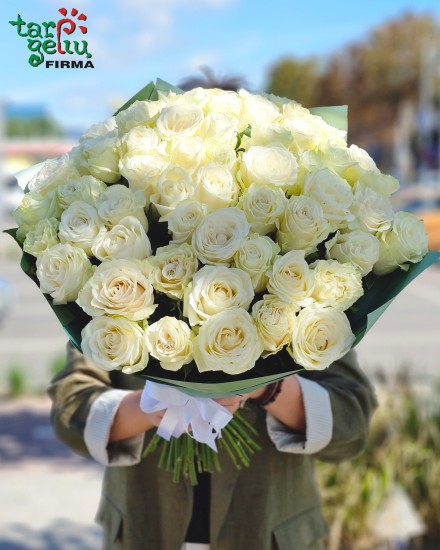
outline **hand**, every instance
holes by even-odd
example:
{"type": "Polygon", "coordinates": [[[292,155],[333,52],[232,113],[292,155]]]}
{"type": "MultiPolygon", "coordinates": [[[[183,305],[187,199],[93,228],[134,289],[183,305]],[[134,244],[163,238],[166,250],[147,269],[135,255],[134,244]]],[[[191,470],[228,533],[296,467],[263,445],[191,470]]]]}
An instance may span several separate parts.
{"type": "Polygon", "coordinates": [[[224,407],[228,410],[233,414],[240,408],[243,408],[245,404],[248,399],[254,399],[259,397],[265,390],[266,386],[257,389],[252,392],[248,393],[234,395],[223,398],[214,399],[215,401],[224,407]]]}
{"type": "Polygon", "coordinates": [[[152,413],[146,413],[141,410],[139,405],[142,389],[130,392],[122,399],[112,424],[109,436],[109,442],[120,441],[138,435],[154,428],[158,427],[166,411],[162,410],[152,413]]]}

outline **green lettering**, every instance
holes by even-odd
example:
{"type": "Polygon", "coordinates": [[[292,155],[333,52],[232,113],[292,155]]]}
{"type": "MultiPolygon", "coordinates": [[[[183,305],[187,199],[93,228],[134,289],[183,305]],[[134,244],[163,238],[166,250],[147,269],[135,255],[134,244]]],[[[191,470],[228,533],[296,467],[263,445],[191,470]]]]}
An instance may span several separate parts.
{"type": "Polygon", "coordinates": [[[65,53],[69,54],[73,54],[74,52],[70,50],[70,41],[68,40],[66,40],[64,41],[65,53]]]}
{"type": "Polygon", "coordinates": [[[32,23],[28,23],[27,28],[28,26],[28,36],[32,38],[42,38],[41,30],[41,26],[37,23],[31,22],[32,23]]]}
{"type": "MultiPolygon", "coordinates": [[[[73,41],[76,54],[81,55],[86,54],[87,59],[88,58],[91,58],[92,56],[93,55],[88,52],[88,45],[87,41],[82,40],[82,51],[79,51],[79,42],[77,41],[73,41]]],[[[68,52],[71,53],[73,52],[68,52]]]]}
{"type": "Polygon", "coordinates": [[[55,24],[52,20],[51,22],[43,22],[42,24],[45,29],[46,29],[45,36],[44,36],[45,38],[54,37],[54,34],[50,32],[49,33],[49,28],[54,28],[55,30],[56,26],[55,24]]]}
{"type": "Polygon", "coordinates": [[[9,21],[10,24],[14,26],[17,26],[17,31],[18,35],[24,37],[28,36],[27,31],[24,35],[21,31],[23,26],[26,25],[26,22],[22,19],[20,14],[18,14],[17,21],[9,21]]]}
{"type": "Polygon", "coordinates": [[[41,48],[42,44],[40,40],[32,40],[28,39],[28,49],[32,52],[36,52],[29,57],[28,61],[31,66],[36,67],[40,65],[44,60],[44,56],[41,52],[41,48]]]}
{"type": "Polygon", "coordinates": [[[52,40],[49,39],[44,41],[42,46],[44,52],[51,55],[56,53],[56,42],[53,40],[52,40]]]}

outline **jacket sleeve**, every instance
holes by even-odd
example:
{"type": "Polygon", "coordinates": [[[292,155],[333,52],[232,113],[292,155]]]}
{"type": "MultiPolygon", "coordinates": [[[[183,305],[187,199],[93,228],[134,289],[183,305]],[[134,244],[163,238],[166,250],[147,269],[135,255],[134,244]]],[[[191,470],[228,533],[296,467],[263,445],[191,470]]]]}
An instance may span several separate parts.
{"type": "Polygon", "coordinates": [[[69,343],[67,347],[67,360],[65,368],[53,379],[48,389],[48,393],[52,401],[51,419],[53,428],[57,437],[76,452],[82,455],[90,457],[90,453],[84,439],[84,432],[88,416],[92,405],[99,396],[112,389],[110,374],[103,369],[96,366],[69,343]]]}
{"type": "Polygon", "coordinates": [[[366,376],[359,367],[355,351],[351,350],[348,354],[331,365],[328,369],[321,371],[310,371],[302,372],[301,376],[313,380],[323,386],[329,394],[333,419],[332,426],[332,435],[328,445],[314,455],[318,458],[330,462],[340,462],[358,455],[362,452],[367,442],[370,422],[373,413],[377,405],[374,389],[366,376]]]}

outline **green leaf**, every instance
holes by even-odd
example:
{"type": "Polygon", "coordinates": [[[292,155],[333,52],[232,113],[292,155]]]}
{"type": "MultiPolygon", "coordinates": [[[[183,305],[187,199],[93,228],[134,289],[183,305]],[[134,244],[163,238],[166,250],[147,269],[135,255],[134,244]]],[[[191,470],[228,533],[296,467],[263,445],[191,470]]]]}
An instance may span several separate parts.
{"type": "Polygon", "coordinates": [[[237,133],[237,139],[235,147],[236,154],[237,153],[241,151],[244,151],[244,149],[240,147],[243,137],[246,136],[250,138],[252,129],[251,125],[249,124],[246,128],[246,129],[241,132],[237,133]]]}
{"type": "Polygon", "coordinates": [[[313,114],[321,117],[324,121],[333,126],[337,128],[346,132],[348,131],[348,108],[345,104],[345,106],[334,106],[322,107],[310,108],[309,111],[313,114]]]}
{"type": "Polygon", "coordinates": [[[3,233],[5,233],[11,236],[22,249],[22,244],[20,240],[18,239],[17,234],[17,228],[10,228],[12,229],[3,230],[3,233]]]}

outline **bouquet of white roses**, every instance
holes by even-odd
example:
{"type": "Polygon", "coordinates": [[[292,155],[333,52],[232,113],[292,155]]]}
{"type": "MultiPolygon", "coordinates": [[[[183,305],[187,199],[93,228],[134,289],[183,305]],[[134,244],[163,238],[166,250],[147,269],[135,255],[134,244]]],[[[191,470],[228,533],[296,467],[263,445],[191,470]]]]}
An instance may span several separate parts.
{"type": "MultiPolygon", "coordinates": [[[[105,370],[119,369],[203,398],[246,392],[302,369],[325,369],[357,343],[388,304],[404,286],[440,255],[428,252],[424,223],[409,213],[393,211],[390,195],[399,187],[396,178],[381,173],[369,155],[354,145],[347,147],[343,110],[327,108],[310,111],[293,101],[273,96],[199,88],[184,93],[160,81],[143,89],[113,117],[90,128],[70,154],[47,162],[28,184],[27,192],[14,217],[19,227],[12,232],[24,250],[22,266],[40,286],[76,347],[105,370]]],[[[253,444],[243,433],[242,424],[231,424],[235,441],[252,452],[253,444]]],[[[196,437],[197,422],[192,416],[177,436],[191,425],[196,437]]],[[[220,434],[209,416],[205,420],[210,433],[220,434]]],[[[223,429],[229,418],[219,421],[223,429]]]]}

